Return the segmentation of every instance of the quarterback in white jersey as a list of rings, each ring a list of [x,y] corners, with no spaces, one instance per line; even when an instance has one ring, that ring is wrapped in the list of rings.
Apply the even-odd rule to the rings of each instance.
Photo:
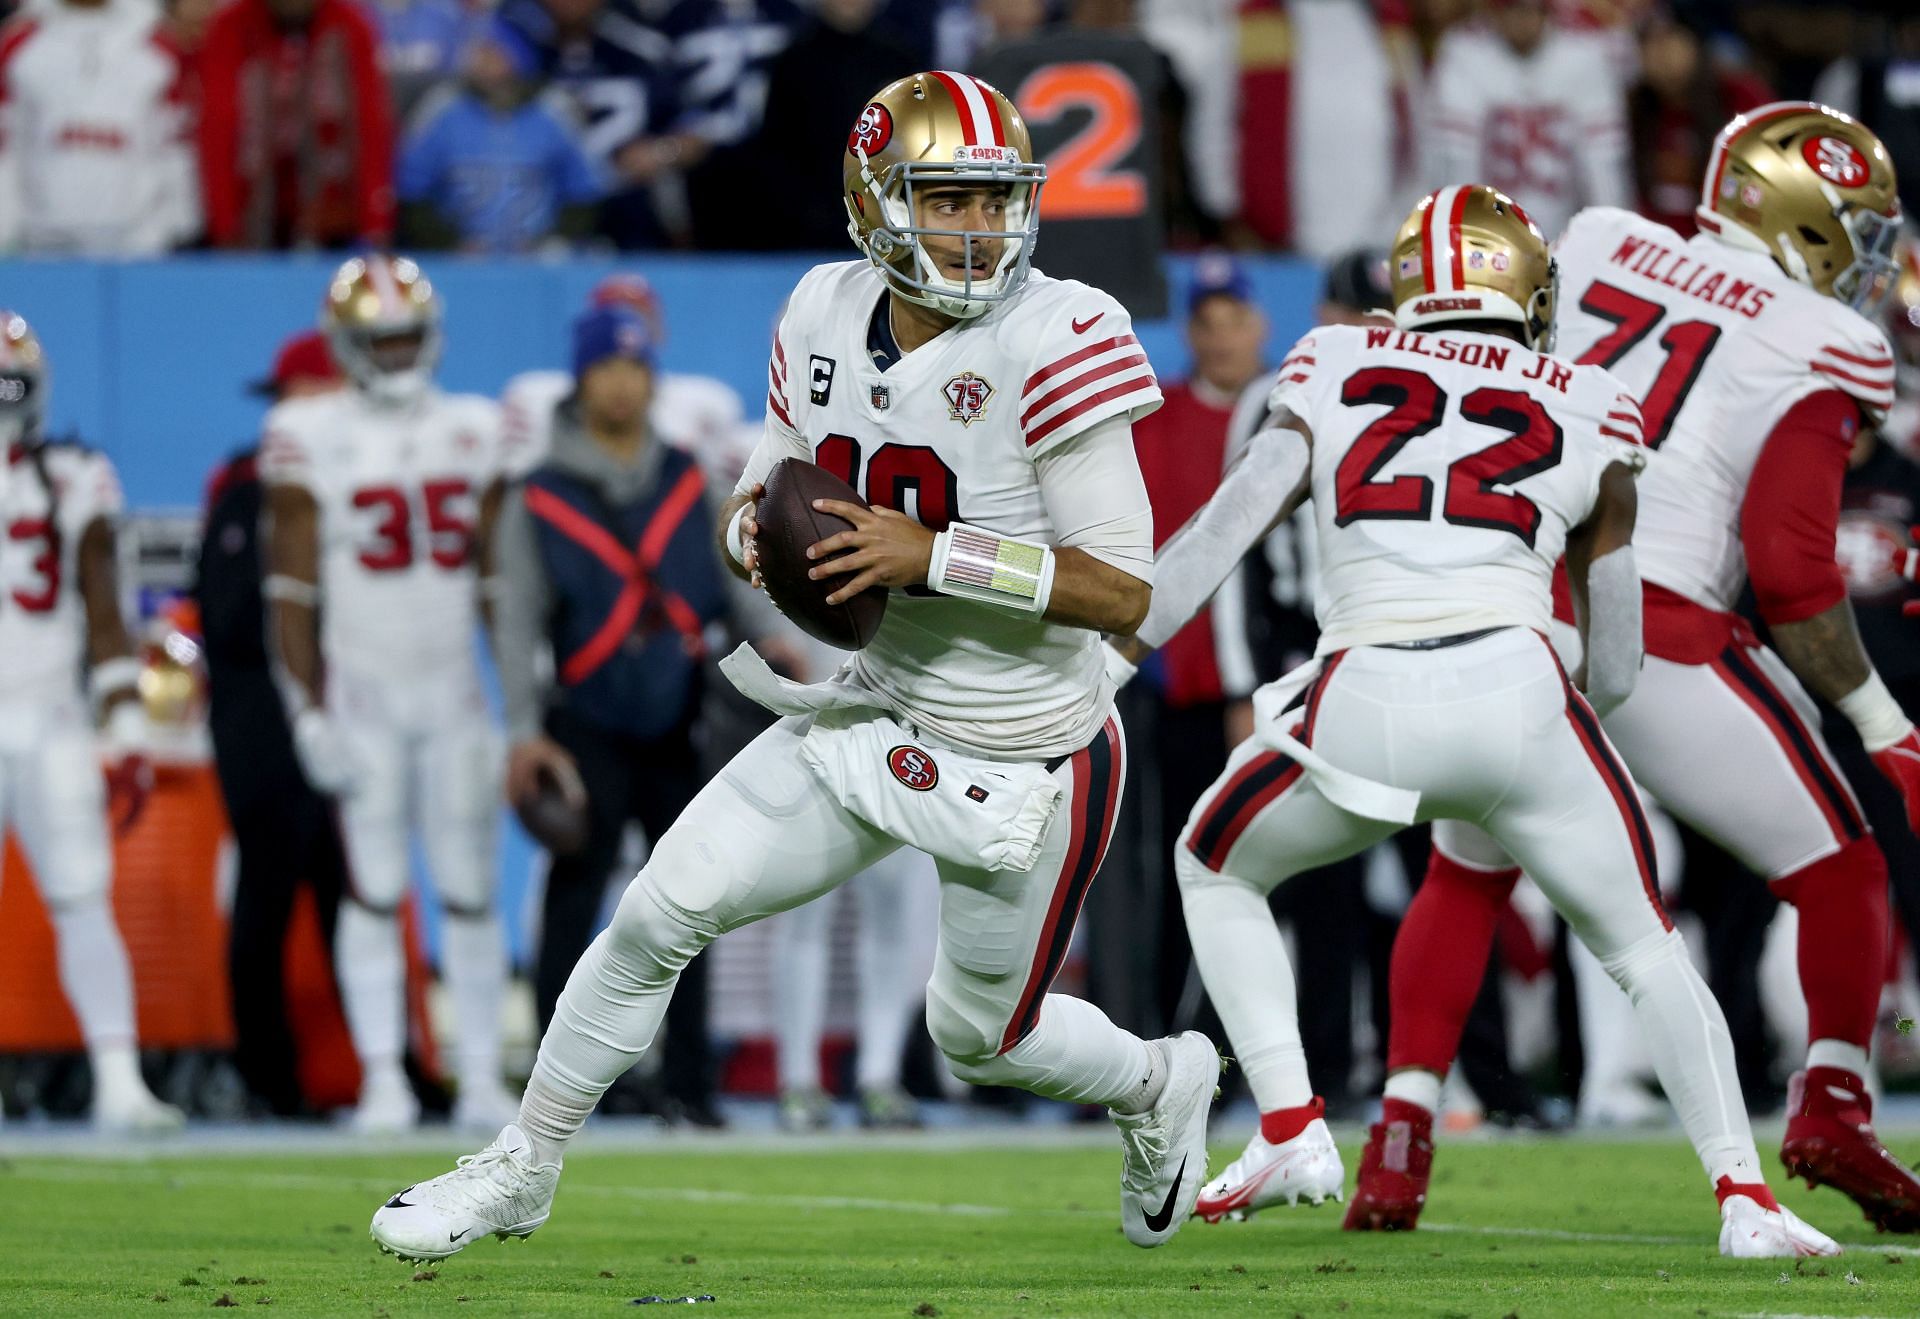
[[[1842,484],[1858,430],[1879,423],[1894,397],[1895,361],[1879,325],[1862,313],[1891,280],[1899,206],[1886,149],[1865,126],[1823,107],[1794,101],[1762,107],[1727,124],[1711,152],[1693,239],[1617,209],[1590,209],[1574,219],[1557,249],[1562,286],[1558,324],[1561,349],[1616,373],[1638,399],[1651,459],[1642,480],[1637,545],[1644,583],[1646,667],[1632,698],[1606,716],[1606,729],[1639,782],[1671,813],[1724,847],[1798,910],[1798,960],[1809,1023],[1805,1068],[1792,1080],[1782,1160],[1795,1175],[1845,1191],[1883,1230],[1920,1231],[1920,1181],[1874,1137],[1865,1072],[1885,972],[1887,868],[1852,790],[1825,743],[1809,689],[1847,717],[1920,826],[1920,736],[1874,670],[1859,641],[1835,549]],[[1498,900],[1517,873],[1501,850],[1469,828],[1438,829],[1431,871],[1399,934],[1394,984],[1420,988],[1396,998],[1388,1068],[1444,1073],[1478,983],[1447,975],[1465,941],[1488,946]],[[1418,1189],[1404,1182],[1373,1188],[1359,1190],[1400,1227]],[[1773,645],[1764,647],[1732,608],[1749,582]],[[1556,639],[1570,667],[1581,659],[1570,600],[1561,599]]]
[[[488,1127],[513,1105],[499,1078],[499,1016],[506,957],[497,913],[494,844],[501,772],[499,743],[483,698],[476,652],[489,524],[499,496],[499,412],[490,399],[442,394],[431,385],[439,334],[438,298],[412,262],[378,255],[346,262],[332,280],[323,319],[333,352],[353,383],[348,389],[282,402],[267,417],[259,467],[267,489],[267,578],[271,635],[302,768],[315,789],[337,798],[351,881],[334,942],[344,1005],[364,1074],[355,1121],[366,1131],[413,1126],[419,1112],[402,1066],[405,1031],[402,944],[396,913],[408,890],[411,834],[417,829],[446,918],[443,963],[460,1024],[458,1122]]]
[[[1505,195],[1480,185],[1440,189],[1418,205],[1393,246],[1396,328],[1334,327],[1313,331],[1282,362],[1265,429],[1207,506],[1161,550],[1159,594],[1138,636],[1118,648],[1130,659],[1163,642],[1196,611],[1246,549],[1311,491],[1323,570],[1318,657],[1255,696],[1256,730],[1192,810],[1174,861],[1196,962],[1261,1109],[1261,1128],[1240,1158],[1203,1191],[1197,1211],[1209,1219],[1343,1193],[1343,1169],[1306,1074],[1288,958],[1267,906],[1271,890],[1290,876],[1351,856],[1415,821],[1472,820],[1526,861],[1544,892],[1632,999],[1657,1069],[1722,1205],[1721,1252],[1740,1256],[1833,1253],[1838,1248],[1779,1208],[1765,1186],[1736,1079],[1728,1031],[1658,900],[1648,821],[1594,714],[1628,698],[1640,668],[1639,585],[1633,563],[1634,474],[1643,464],[1638,407],[1608,372],[1548,355],[1556,276],[1543,237]],[[1587,661],[1571,681],[1547,642],[1553,565],[1565,552],[1588,640]],[[1425,1164],[1432,1146],[1407,1144],[1388,1165]]]
[[[1160,402],[1156,383],[1118,305],[1098,292],[1029,272],[1043,175],[1019,112],[1001,92],[967,75],[936,70],[892,82],[864,107],[847,140],[842,183],[852,236],[868,262],[816,268],[792,296],[773,345],[767,432],[717,527],[737,575],[757,577],[755,502],[775,460],[809,458],[863,490],[872,507],[828,504],[855,526],[810,548],[848,576],[832,597],[880,584],[893,590],[880,636],[829,684],[784,684],[744,648],[723,667],[742,690],[784,715],[706,786],[663,837],[563,993],[514,1125],[456,1171],[403,1191],[375,1214],[372,1235],[385,1248],[411,1258],[442,1258],[483,1233],[526,1235],[546,1221],[565,1149],[609,1084],[649,1048],[680,970],[718,934],[820,896],[904,845],[932,854],[940,877],[939,949],[927,994],[928,1030],[957,1077],[1110,1108],[1123,1139],[1122,1224],[1141,1247],[1165,1242],[1188,1217],[1206,1166],[1205,1125],[1221,1059],[1202,1034],[1148,1042],[1118,1028],[1090,1003],[1048,991],[1109,838],[1125,761],[1096,633],[1136,627],[1150,600],[1150,512],[1131,443],[1131,418]]]
[[[0,685],[0,833],[11,827],[22,845],[55,931],[60,981],[79,1022],[93,1067],[95,1123],[112,1129],[153,1129],[180,1125],[181,1113],[152,1096],[139,1072],[132,986],[128,960],[108,902],[112,873],[108,788],[101,761],[111,764],[115,815],[129,825],[144,800],[149,775],[144,758],[146,722],[135,685],[140,669],[120,609],[115,579],[114,523],[124,508],[115,472],[104,454],[43,440],[48,378],[42,347],[23,317],[0,309],[0,655],[5,657],[5,683]]]

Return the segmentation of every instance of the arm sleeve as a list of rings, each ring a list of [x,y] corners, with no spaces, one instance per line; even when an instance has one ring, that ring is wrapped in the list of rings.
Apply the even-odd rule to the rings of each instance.
[[[540,660],[548,645],[546,625],[551,609],[551,591],[540,563],[534,528],[520,487],[515,487],[503,502],[494,533],[494,558],[497,587],[493,610],[493,649],[500,680],[508,734],[513,743],[523,741],[541,732],[545,693]]]
[[[1057,547],[1078,548],[1098,560],[1151,584],[1153,577],[1152,511],[1134,446],[1130,420],[1123,415],[1111,417],[1079,435],[1072,444],[1049,449],[1035,464],[1042,498],[1055,531]]]
[[[1741,538],[1760,615],[1769,624],[1797,622],[1815,616],[1846,598],[1846,582],[1836,560],[1836,527],[1848,457],[1862,420],[1856,402],[1839,390],[1824,390],[1796,402],[1769,434],[1752,474],[1741,513]]]

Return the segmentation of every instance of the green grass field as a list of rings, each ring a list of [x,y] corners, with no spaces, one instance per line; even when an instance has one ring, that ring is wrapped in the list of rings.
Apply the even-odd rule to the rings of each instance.
[[[716,1302],[667,1311],[697,1315],[1069,1316],[1262,1315],[1913,1315],[1920,1312],[1920,1242],[1878,1238],[1840,1196],[1796,1189],[1789,1202],[1850,1248],[1840,1260],[1801,1263],[1722,1261],[1715,1252],[1716,1214],[1691,1153],[1679,1142],[1446,1144],[1437,1166],[1429,1230],[1406,1236],[1346,1236],[1336,1207],[1272,1211],[1249,1224],[1191,1224],[1166,1247],[1148,1253],[1128,1246],[1117,1229],[1117,1150],[1071,1135],[1071,1146],[959,1147],[915,1142],[697,1145],[667,1139],[644,1151],[579,1152],[570,1162],[551,1223],[527,1242],[482,1242],[430,1271],[376,1253],[365,1227],[382,1195],[448,1166],[444,1153],[223,1155],[177,1152],[139,1160],[10,1156],[0,1161],[0,1315],[162,1314],[236,1305],[301,1315],[614,1314],[638,1296],[712,1294]],[[1359,1141],[1342,1137],[1351,1170]]]

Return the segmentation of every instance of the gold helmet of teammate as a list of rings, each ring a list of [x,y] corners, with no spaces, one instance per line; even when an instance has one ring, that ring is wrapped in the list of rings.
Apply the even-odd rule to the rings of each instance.
[[[322,307],[320,326],[338,365],[363,391],[387,403],[404,403],[418,397],[430,385],[440,352],[441,303],[419,265],[404,257],[376,254],[348,259],[332,276]]]
[[[1016,293],[1026,279],[1037,234],[1039,193],[1047,173],[1044,165],[1034,161],[1028,128],[1010,100],[986,82],[962,73],[931,70],[892,82],[862,109],[850,132],[843,158],[843,201],[848,211],[850,236],[896,295],[961,319],[977,316]],[[917,200],[935,188],[957,186],[1005,189],[997,228],[942,228],[929,223],[939,217],[921,212]]]
[[[1401,329],[1425,329],[1455,321],[1503,321],[1519,326],[1528,345],[1541,353],[1551,351],[1558,272],[1544,237],[1521,207],[1491,186],[1475,184],[1442,188],[1420,200],[1400,229],[1389,257],[1395,322]]]
[[[1920,235],[1907,235],[1901,240],[1897,262],[1898,270],[1887,307],[1885,324],[1896,361],[1899,387],[1902,394],[1920,397]]]
[[[0,464],[5,462],[4,446],[11,443],[37,441],[43,432],[49,382],[45,354],[35,332],[23,316],[0,308]]]
[[[1813,102],[1778,102],[1738,115],[1719,132],[1710,155],[1696,217],[1702,230],[1733,246],[1768,255],[1793,279],[1854,308],[1867,311],[1884,294],[1894,274],[1893,253],[1901,219],[1894,168],[1885,147],[1871,130],[1849,116]]]

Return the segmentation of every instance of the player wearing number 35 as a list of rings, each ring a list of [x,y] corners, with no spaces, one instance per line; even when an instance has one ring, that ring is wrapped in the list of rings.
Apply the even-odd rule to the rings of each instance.
[[[1443,188],[1419,202],[1391,249],[1395,325],[1320,328],[1296,344],[1280,367],[1265,428],[1213,498],[1161,551],[1159,591],[1138,636],[1119,645],[1128,660],[1163,642],[1197,610],[1250,545],[1310,496],[1326,593],[1317,658],[1255,695],[1255,730],[1192,810],[1174,861],[1196,961],[1262,1112],[1246,1152],[1202,1192],[1197,1211],[1210,1220],[1343,1193],[1343,1168],[1306,1074],[1287,955],[1266,905],[1271,889],[1290,876],[1353,855],[1413,822],[1479,826],[1522,864],[1629,996],[1657,1070],[1721,1202],[1721,1252],[1739,1257],[1836,1253],[1834,1243],[1779,1208],[1766,1187],[1738,1086],[1728,1030],[1658,899],[1651,839],[1635,788],[1598,719],[1633,695],[1642,664],[1641,583],[1635,563],[1636,474],[1648,465],[1641,406],[1605,368],[1552,357],[1557,271],[1537,227],[1508,197],[1480,185]],[[1432,1143],[1408,1126],[1383,1143],[1377,1126],[1360,1177],[1424,1181]],[[1550,643],[1553,569],[1564,553],[1583,659],[1566,669]],[[1455,954],[1478,979],[1486,950]],[[1386,1127],[1396,1118],[1390,1077]]]
[[[1125,751],[1099,633],[1134,631],[1148,609],[1152,568],[1150,507],[1132,449],[1131,424],[1162,397],[1121,305],[1103,292],[1032,269],[1045,175],[1017,110],[997,89],[967,75],[934,70],[881,89],[848,129],[840,188],[860,260],[816,267],[795,288],[771,348],[767,429],[716,529],[736,573],[757,580],[755,502],[776,460],[813,461],[851,483],[873,507],[827,503],[853,525],[809,552],[835,556],[831,602],[878,585],[893,593],[878,633],[833,682],[805,688],[779,679],[747,650],[722,665],[737,686],[783,716],[707,785],[665,834],[565,987],[514,1124],[455,1171],[399,1192],[373,1217],[380,1246],[408,1258],[443,1258],[483,1235],[526,1235],[547,1221],[565,1150],[607,1087],[649,1049],[680,971],[719,934],[818,897],[904,845],[933,855],[940,875],[939,951],[927,994],[929,1032],[960,1078],[1110,1108],[1122,1136],[1122,1226],[1136,1245],[1157,1246],[1182,1225],[1205,1178],[1205,1125],[1221,1062],[1199,1033],[1149,1043],[1118,1028],[1091,1004],[1049,991],[1119,808]]]

